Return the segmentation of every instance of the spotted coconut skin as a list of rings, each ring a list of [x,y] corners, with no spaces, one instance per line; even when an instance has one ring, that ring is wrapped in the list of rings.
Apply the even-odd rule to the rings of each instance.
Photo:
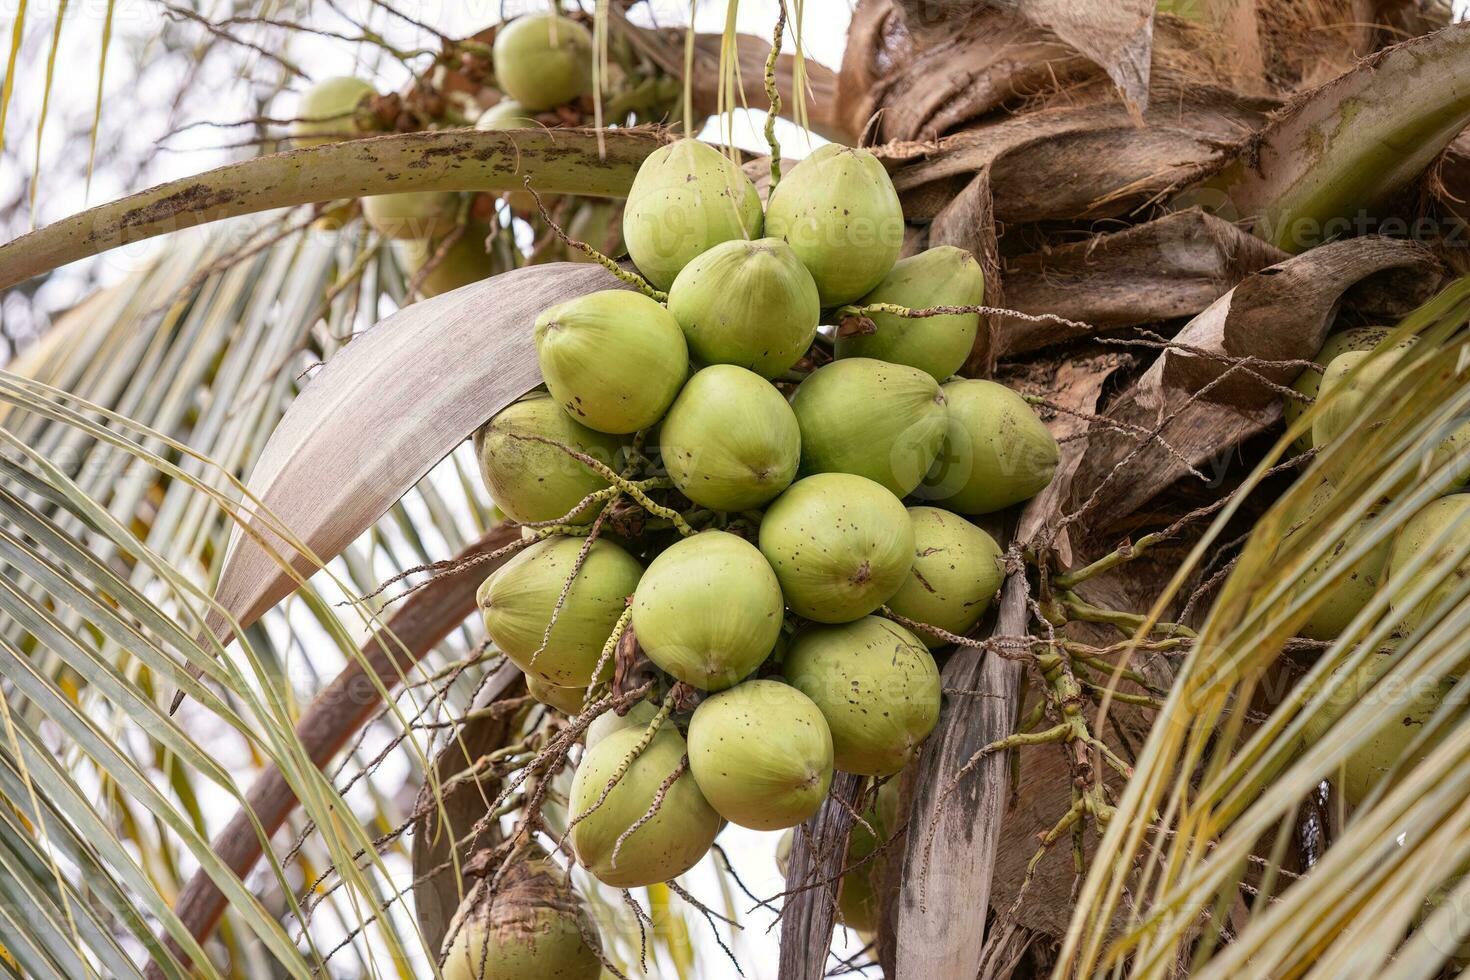
[[[731,364],[750,370],[767,379],[774,378],[791,368],[806,354],[814,339],[821,312],[815,280],[786,243],[769,237],[752,241],[732,240],[718,244],[691,260],[678,274],[669,289],[668,308],[683,328],[693,357],[704,364]]]
[[[643,729],[625,728],[614,732],[588,747],[575,773],[568,810],[578,821],[572,828],[570,838],[580,864],[603,883],[618,888],[635,888],[673,879],[693,867],[708,850],[723,824],[717,812],[710,807],[687,769],[672,782],[653,816],[626,839],[614,864],[612,856],[619,837],[649,812],[661,785],[676,771],[686,752],[685,741],[668,722],[639,754],[596,809],[591,809],[602,795],[614,773],[645,735]]]
[[[672,545],[654,559],[640,581],[632,605],[632,624],[641,648],[656,665],[678,679],[705,690],[722,690],[743,680],[769,655],[781,631],[784,601],[777,577],[758,549],[737,535],[711,529]]]
[[[875,312],[868,315],[876,329],[872,334],[839,335],[834,345],[837,358],[866,357],[917,368],[941,383],[959,371],[973,351],[979,328],[979,313],[910,318]],[[915,310],[945,306],[975,306],[984,303],[984,273],[970,252],[953,246],[938,246],[898,261],[878,285],[858,301],[858,305],[891,304]]]
[[[888,600],[904,583],[914,560],[914,532],[902,503],[885,488],[863,477],[839,473],[824,473],[798,480],[766,510],[759,532],[759,548],[775,572],[788,605],[801,617],[824,623],[850,622],[871,613]]]
[[[621,443],[618,438],[585,427],[566,414],[548,394],[535,392],[505,408],[476,432],[474,442],[482,477],[492,499],[508,517],[521,523],[557,520],[570,516],[573,523],[591,520],[591,505],[572,514],[573,509],[588,495],[610,486],[604,476],[558,447],[563,446],[586,455],[613,469],[618,465]],[[560,445],[551,445],[534,438],[549,439]]]
[[[547,623],[584,544],[583,540],[559,536],[535,544],[522,551],[485,581],[476,597],[487,632],[496,647],[524,671],[558,686],[588,686],[604,645],[625,607],[625,598],[636,589],[642,569],[637,560],[613,542],[600,538],[593,543],[560,611],[545,649],[538,654]]]
[[[793,641],[781,668],[789,683],[817,703],[831,730],[836,769],[860,775],[885,776],[898,772],[918,754],[922,743],[939,719],[941,692],[938,670],[930,653],[912,633],[892,621],[870,616],[848,624],[807,627]]]
[[[761,507],[787,488],[796,476],[801,452],[801,437],[796,415],[777,389],[759,375],[732,365],[714,365],[698,371],[686,384],[662,422],[658,442],[664,465],[676,486],[694,503],[719,511],[743,511]]]
[[[748,828],[765,831],[795,826],[816,813],[828,793],[833,773],[832,734],[820,709],[812,700],[789,685],[776,680],[751,680],[702,701],[689,724],[688,741],[691,772],[710,805],[726,820]]]
[[[642,164],[629,191],[623,218],[624,242],[639,271],[659,289],[668,290],[685,266],[720,243],[738,239],[747,240],[761,238],[762,216],[759,196],[753,184],[738,166],[713,147],[694,139],[683,139],[655,150]]]
[[[827,143],[795,166],[770,194],[766,214],[766,235],[787,241],[813,276],[823,308],[854,302],[878,285],[894,266],[903,244],[904,221],[898,196],[879,159],[867,150]]]
[[[688,372],[687,344],[677,322],[662,305],[636,291],[608,290],[589,293],[549,308],[536,319],[535,340],[540,369],[551,394],[571,417],[592,429],[609,434],[629,434],[654,424],[664,415],[685,382]]]
[[[1020,395],[1001,384],[984,380],[960,380],[942,386],[948,411],[948,428],[935,463],[914,495],[960,514],[987,514],[1032,498],[1050,483],[1061,455],[1056,440]]]
[[[801,432],[801,474],[844,473],[867,477],[901,498],[915,489],[935,462],[944,441],[948,418],[945,395],[931,376],[916,368],[868,358],[852,358],[825,364],[802,381],[791,401]]]
[[[1003,551],[988,533],[956,514],[935,507],[909,507],[908,514],[915,534],[915,559],[907,579],[886,605],[894,612],[910,620],[934,626],[960,636],[969,632],[986,613],[1003,581]],[[930,648],[944,645],[945,639],[920,631],[916,634]]]
[[[1393,543],[1388,562],[1390,574],[1398,579],[1389,598],[1390,606],[1400,618],[1399,628],[1403,632],[1413,631],[1434,616],[1443,613],[1454,594],[1470,575],[1470,556],[1454,562],[1457,549],[1463,548],[1470,533],[1470,493],[1457,493],[1433,501],[1422,508],[1406,523]],[[1426,553],[1432,556],[1417,574],[1416,582],[1427,577],[1439,583],[1420,601],[1412,604],[1407,592],[1415,583],[1407,579],[1408,569]]]
[[[566,18],[549,14],[536,14],[517,18],[498,29],[492,51],[497,85],[507,95],[531,112],[539,112],[572,101],[592,90],[592,36],[584,26]]]
[[[1329,550],[1303,573],[1297,584],[1297,593],[1309,587],[1325,574],[1332,574],[1337,580],[1320,599],[1309,617],[1298,629],[1299,635],[1325,641],[1336,639],[1374,595],[1384,578],[1392,541],[1387,539],[1374,547],[1339,579],[1342,552],[1355,542],[1360,533],[1372,526],[1375,519],[1369,516],[1336,541]],[[1331,502],[1336,493],[1329,481],[1321,480],[1300,513],[1291,517],[1280,548],[1284,556],[1302,546],[1297,537],[1304,529],[1306,520],[1315,512]]]
[[[468,896],[451,923],[448,935],[453,937],[441,968],[444,980],[524,980],[532,977],[550,980],[597,980],[601,975],[600,945],[595,925],[563,871],[538,851],[532,858],[513,859],[498,877],[493,895],[482,883]]]

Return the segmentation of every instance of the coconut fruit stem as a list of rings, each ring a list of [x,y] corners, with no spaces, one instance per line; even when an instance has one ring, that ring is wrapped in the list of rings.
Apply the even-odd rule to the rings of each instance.
[[[785,3],[778,3],[778,13],[771,46],[764,68],[764,83],[769,102],[769,110],[765,125],[765,138],[770,148],[769,163],[769,190],[774,190],[780,182],[780,167],[781,149],[776,135],[775,122],[782,109],[782,101],[776,78],[776,71],[786,20]]]
[[[670,789],[677,780],[689,770],[689,759],[687,752],[674,769],[659,786],[651,802],[649,809],[617,838],[610,859],[613,867],[617,867],[617,859],[623,845],[634,833],[644,826],[656,816]],[[668,703],[673,703],[671,698]]]
[[[658,711],[639,739],[630,749],[613,773],[596,801],[584,811],[577,815],[569,822],[560,845],[571,832],[574,827],[601,807],[619,781],[625,776],[632,765],[658,734],[663,724],[671,715],[674,705],[674,698],[666,696]]]
[[[611,659],[631,620],[632,608],[629,604],[621,614],[607,640],[593,669],[592,681],[588,685],[584,699],[584,709],[587,700],[591,697],[593,690],[598,686],[599,678],[606,663]]]
[[[626,493],[651,514],[668,520],[684,537],[696,533],[679,512],[654,502],[645,491],[645,486],[669,487],[673,484],[659,478],[641,482],[631,481],[593,457],[541,436],[530,434],[506,433],[511,438],[540,442],[557,447],[584,465],[592,469],[614,486]]]
[[[622,281],[655,301],[662,303],[667,301],[667,293],[660,291],[641,276],[624,268],[614,260],[587,243],[571,237],[551,216],[540,195],[532,185],[532,175],[528,174],[524,179],[524,186],[534,198],[536,206],[543,220],[567,247],[580,251]]]

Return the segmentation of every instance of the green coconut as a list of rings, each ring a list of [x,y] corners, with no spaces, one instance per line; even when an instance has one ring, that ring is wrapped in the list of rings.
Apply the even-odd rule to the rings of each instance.
[[[776,574],[787,603],[797,615],[823,623],[842,623],[862,618],[889,600],[905,582],[914,560],[914,531],[901,501],[885,488],[861,476],[829,472],[798,480],[767,509],[760,526],[759,547]]]
[[[588,199],[579,201],[566,229],[570,238],[587,243],[605,255],[618,255],[624,251],[621,234],[621,224],[618,205],[614,202]],[[591,263],[595,260],[580,250],[568,248],[567,261],[579,263]]]
[[[509,518],[522,523],[556,520],[567,516],[585,496],[610,486],[606,478],[559,447],[566,447],[616,469],[622,445],[616,437],[590,429],[568,416],[548,394],[536,390],[501,411],[474,434],[475,447],[484,483],[493,501]],[[572,522],[584,522],[592,516],[591,505],[570,516]],[[551,439],[557,446],[534,440]]]
[[[943,385],[949,421],[943,446],[916,495],[962,514],[988,514],[1029,499],[1050,484],[1059,460],[1059,445],[1022,396],[998,383],[984,380],[962,380]]]
[[[362,204],[364,216],[369,225],[381,234],[392,239],[426,239],[446,236],[460,224],[461,196],[453,192],[407,192],[394,194],[371,196],[363,199]]]
[[[1329,335],[1312,361],[1324,368],[1338,355],[1350,351],[1365,351],[1373,349],[1391,332],[1391,328],[1374,326],[1344,329]],[[1312,401],[1318,394],[1323,375],[1321,371],[1307,369],[1292,384],[1293,389]],[[1283,402],[1284,420],[1288,426],[1294,424],[1306,411],[1310,403],[1287,397]],[[1309,428],[1294,444],[1299,453],[1312,449],[1314,443],[1312,432]]]
[[[1358,422],[1367,403],[1385,386],[1415,342],[1412,338],[1407,342],[1380,354],[1370,351],[1348,351],[1338,355],[1328,365],[1320,382],[1319,399],[1331,399],[1312,425],[1314,446],[1326,447],[1346,436]],[[1470,422],[1455,427],[1424,459],[1421,473],[1429,474],[1455,459],[1457,465],[1448,490],[1463,485],[1470,476]],[[1326,463],[1325,473],[1328,479],[1339,483],[1349,476],[1356,454],[1340,453]],[[1412,483],[1414,478],[1410,477],[1404,484]]]
[[[501,91],[531,112],[540,112],[571,101],[591,91],[593,39],[590,33],[582,24],[550,13],[523,16],[501,26],[497,32],[492,52],[496,83]]]
[[[574,418],[597,431],[616,434],[631,433],[654,424],[664,415],[687,378],[688,362],[686,342],[677,322],[662,305],[639,293],[626,290],[605,290],[587,294],[553,306],[536,318],[535,340],[541,372],[553,397]]]
[[[848,473],[867,477],[900,497],[915,490],[937,459],[947,428],[946,399],[937,382],[921,369],[868,358],[854,358],[831,362],[813,372],[799,384],[791,404],[801,431],[801,474]]]
[[[586,744],[591,745],[618,731],[626,729],[635,729],[640,732],[645,731],[656,715],[658,710],[657,706],[650,701],[644,700],[632,704],[622,717],[612,710],[605,711],[594,719],[587,728],[585,738]]]
[[[476,597],[489,636],[499,650],[526,672],[558,685],[588,687],[603,648],[625,606],[625,598],[635,590],[642,570],[636,559],[612,542],[600,538],[593,543],[564,600],[544,649],[543,638],[562,590],[571,574],[584,540],[559,536],[532,545],[514,557],[486,580]]]
[[[815,281],[790,247],[779,239],[765,238],[750,241],[738,239],[720,243],[687,262],[669,288],[668,308],[684,330],[693,357],[707,364],[731,364],[751,370],[765,378],[776,378],[797,363],[812,345],[820,317],[820,306]]]
[[[1384,577],[1391,544],[1387,539],[1375,546],[1361,559],[1345,569],[1341,568],[1341,555],[1373,527],[1375,519],[1369,516],[1333,544],[1329,551],[1310,566],[1300,577],[1298,590],[1304,589],[1325,575],[1333,576],[1333,584],[1308,619],[1299,629],[1300,636],[1326,641],[1337,638],[1372,598]],[[1293,551],[1302,545],[1296,538],[1303,530],[1302,522],[1330,502],[1335,492],[1330,483],[1324,480],[1318,484],[1300,516],[1287,531],[1282,543],[1283,552]]]
[[[585,687],[555,685],[542,679],[538,674],[526,674],[527,690],[534,699],[544,705],[554,708],[570,717],[579,715],[584,705],[586,691]]]
[[[1389,574],[1396,578],[1389,600],[1391,607],[1400,618],[1401,630],[1408,632],[1448,611],[1454,596],[1470,573],[1470,554],[1456,560],[1456,552],[1464,548],[1470,536],[1470,493],[1459,493],[1434,500],[1419,510],[1402,528],[1393,543],[1388,560]],[[1426,580],[1437,583],[1421,601],[1411,603],[1409,591]],[[1430,556],[1413,581],[1401,581],[1412,563],[1421,559],[1426,553]]]
[[[1328,735],[1330,726],[1362,700],[1390,698],[1397,707],[1387,723],[1375,731],[1368,741],[1349,756],[1335,780],[1349,804],[1357,806],[1393,768],[1402,773],[1417,765],[1435,748],[1439,738],[1427,739],[1413,754],[1409,754],[1411,745],[1455,685],[1448,679],[1420,678],[1407,688],[1401,684],[1377,683],[1393,666],[1395,654],[1375,653],[1358,669],[1344,679],[1330,696],[1326,707],[1308,720],[1304,733],[1306,744],[1310,745]],[[1345,677],[1340,667],[1332,676],[1335,681]]]
[[[456,912],[447,933],[452,939],[442,965],[443,980],[523,980],[530,977],[547,980],[596,980],[601,976],[602,966],[596,926],[564,872],[538,850],[529,858],[514,859],[496,876],[493,893],[488,887],[476,887]]]
[[[913,621],[937,627],[963,636],[981,620],[1003,582],[1003,552],[988,533],[953,513],[935,507],[909,507],[908,512],[915,536],[915,559],[908,577],[887,604],[892,611]],[[945,641],[919,631],[918,635],[930,648],[944,645]]]
[[[358,136],[364,132],[363,123],[364,103],[377,93],[368,82],[354,77],[332,77],[315,84],[300,97],[290,129],[294,145],[298,147],[316,146]]]
[[[816,702],[831,729],[836,769],[861,775],[884,776],[898,772],[918,754],[921,745],[938,720],[941,697],[940,677],[935,662],[923,643],[901,625],[871,615],[852,623],[809,627],[795,637],[783,663],[783,673],[792,685]]]
[[[434,261],[442,245],[442,239],[401,239],[393,242],[394,250],[411,280],[419,277],[420,271],[428,267],[418,284],[419,293],[425,298],[435,296],[490,277],[495,271],[495,262],[486,251],[485,240],[491,230],[481,223],[472,221],[449,245],[443,256]]]
[[[544,128],[524,106],[512,99],[505,99],[485,110],[476,120],[475,129],[482,131],[496,131],[526,129],[540,130]],[[512,190],[503,196],[514,213],[524,218],[538,213],[535,195],[527,190]]]
[[[670,408],[660,428],[659,446],[665,468],[679,490],[695,503],[719,511],[741,511],[761,507],[787,488],[795,477],[800,458],[801,439],[796,416],[782,394],[761,376],[737,366],[721,364],[704,368],[691,377]]]
[[[677,679],[706,690],[720,690],[738,683],[761,664],[775,645],[783,620],[783,596],[775,573],[757,548],[734,534],[711,529],[673,544],[652,561],[639,583],[633,602],[632,624],[641,647],[653,663]]]
[[[766,214],[766,233],[791,245],[816,282],[822,306],[831,307],[856,300],[875,288],[892,269],[903,244],[904,224],[901,206],[893,184],[878,158],[867,150],[828,143],[816,150],[785,175],[769,197]]]
[[[941,383],[959,371],[970,355],[979,329],[979,313],[906,318],[884,313],[869,314],[877,332],[870,334],[838,335],[834,350],[838,359],[857,357],[873,358],[921,369]],[[879,284],[859,301],[857,305],[890,304],[915,309],[949,306],[975,306],[984,303],[984,274],[969,251],[952,246],[939,246],[898,261]]]
[[[641,273],[660,289],[668,290],[681,270],[695,258],[726,240],[759,238],[762,225],[760,199],[753,184],[735,163],[712,146],[688,137],[655,150],[640,167],[628,195],[623,215],[623,234],[628,251]]]
[[[755,830],[773,830],[796,826],[815,813],[826,797],[833,775],[833,751],[831,734],[820,709],[802,693],[778,680],[750,680],[705,699],[695,711],[688,729],[689,768],[707,801],[726,820]]]
[[[670,880],[691,869],[707,852],[723,824],[719,815],[706,801],[691,773],[686,770],[668,784],[686,754],[685,740],[668,723],[636,757],[596,808],[614,775],[644,736],[643,731],[625,727],[588,746],[573,778],[568,810],[578,822],[571,828],[570,839],[580,864],[599,880],[615,888],[634,888]],[[641,820],[641,824],[617,847],[618,840]],[[661,790],[664,798],[653,807]]]

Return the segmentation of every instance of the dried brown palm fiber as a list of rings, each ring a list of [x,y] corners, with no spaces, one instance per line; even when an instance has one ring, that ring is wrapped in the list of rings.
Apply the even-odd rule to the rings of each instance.
[[[1099,69],[1072,49],[1046,35],[1017,14],[982,4],[962,23],[952,18],[940,34],[916,36],[893,0],[864,0],[855,16],[838,85],[838,110],[849,126],[863,132],[875,114],[879,114],[873,131],[878,141],[935,139],[965,122],[1082,77],[1099,75]]]
[[[938,212],[929,227],[929,242],[932,246],[951,245],[968,250],[980,264],[984,277],[986,305],[1005,308],[1006,296],[1000,261],[997,229],[988,168],[983,168]],[[997,317],[984,315],[970,355],[960,372],[969,377],[987,377],[993,372],[996,356]]]
[[[1027,313],[1050,313],[1092,325],[1101,331],[1188,317],[1198,314],[1247,275],[1287,258],[1283,252],[1212,215],[1191,208],[1121,231],[1007,261],[1001,276],[1008,300],[1003,305]],[[996,340],[998,358],[1090,335],[1063,324],[1001,317]]]
[[[1264,123],[1268,103],[1237,99],[1217,90],[1201,90],[1187,103],[1149,111],[1144,128],[1136,127],[1123,106],[1047,109],[1014,117],[999,117],[931,143],[895,142],[874,148],[892,169],[895,186],[911,208],[914,191],[924,185],[989,167],[997,221],[1016,222],[1122,215],[1212,170],[1233,153],[1236,146]],[[928,220],[933,215],[912,208],[906,215],[912,221]]]
[[[1350,291],[1366,281],[1390,279],[1406,310],[1427,296],[1442,281],[1443,269],[1428,250],[1417,243],[1370,236],[1324,245],[1248,277],[1186,325],[1145,373],[1109,407],[1105,417],[1124,428],[1092,427],[1087,450],[1073,482],[1066,523],[1078,523],[1101,535],[1189,471],[1188,467],[1226,462],[1235,445],[1277,421],[1281,414],[1281,390],[1317,350]]]

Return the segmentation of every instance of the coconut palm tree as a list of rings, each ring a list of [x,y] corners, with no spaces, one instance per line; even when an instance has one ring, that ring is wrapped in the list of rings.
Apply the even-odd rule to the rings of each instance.
[[[792,844],[781,901],[779,974],[803,980],[872,961],[887,977],[1363,971],[1423,976],[1451,969],[1469,930],[1458,871],[1470,857],[1459,667],[1466,655],[1465,534],[1447,560],[1396,561],[1335,640],[1309,638],[1310,620],[1456,482],[1458,460],[1434,452],[1468,413],[1464,234],[1470,35],[1439,2],[1319,0],[1075,3],[861,0],[838,72],[772,49],[769,38],[659,30],[621,3],[586,17],[598,51],[597,94],[511,129],[467,129],[470,111],[496,99],[492,28],[409,52],[414,80],[353,115],[360,137],[253,157],[98,206],[0,245],[0,288],[20,289],[74,260],[167,234],[153,260],[67,311],[0,373],[0,711],[1,968],[17,976],[428,974],[464,895],[512,857],[500,818],[537,810],[547,830],[565,828],[566,753],[577,723],[539,710],[472,621],[476,588],[522,536],[482,495],[467,438],[540,381],[527,324],[555,301],[608,287],[620,248],[616,208],[644,159],[676,133],[739,105],[766,107],[827,138],[873,148],[904,204],[906,254],[953,244],[979,258],[987,279],[983,329],[965,371],[1024,392],[1064,447],[1059,475],[1042,495],[989,524],[1009,556],[997,613],[941,654],[945,703],[939,726],[898,783],[898,817],[873,853],[853,860],[845,844],[871,787],[846,776]],[[628,898],[576,877],[601,922],[607,968],[651,975],[725,969],[691,952],[689,929],[711,930],[737,963],[762,952],[718,917],[747,918],[742,865],[718,853],[718,898],[671,883]],[[415,255],[343,202],[400,192],[473,192],[446,233]],[[1363,325],[1390,327],[1376,384],[1313,404],[1318,352],[1332,333]],[[873,938],[833,954],[838,884],[846,872],[871,882],[880,907]],[[304,24],[249,14],[192,20],[213,43],[249,45]],[[773,125],[769,154],[742,160],[763,192],[785,168]],[[815,29],[788,8],[775,37]],[[316,41],[392,46],[368,31]],[[845,309],[832,326],[861,331],[865,310]]]

